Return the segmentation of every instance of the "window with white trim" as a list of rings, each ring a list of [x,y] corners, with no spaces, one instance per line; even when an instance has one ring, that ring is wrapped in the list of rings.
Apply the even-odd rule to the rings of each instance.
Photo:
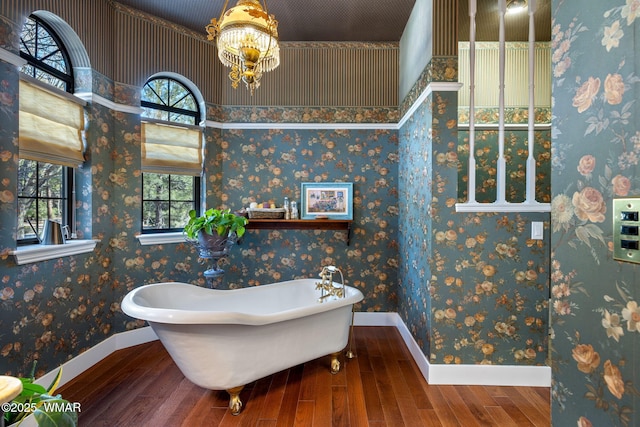
[[[156,77],[148,81],[142,89],[141,105],[143,109],[142,122],[142,233],[152,233],[181,231],[188,218],[188,212],[192,209],[199,211],[201,195],[200,190],[200,177],[202,169],[202,129],[199,125],[201,116],[199,105],[192,91],[179,81],[168,77]]]
[[[83,103],[69,94],[73,92],[73,71],[69,57],[60,38],[44,21],[32,15],[25,22],[20,37],[20,56],[28,62],[19,70],[22,72],[19,91],[19,141],[17,237],[19,245],[38,243],[38,237],[46,220],[53,220],[74,228],[74,205],[73,201],[74,169],[83,162],[84,146],[82,134],[84,129],[84,118]]]

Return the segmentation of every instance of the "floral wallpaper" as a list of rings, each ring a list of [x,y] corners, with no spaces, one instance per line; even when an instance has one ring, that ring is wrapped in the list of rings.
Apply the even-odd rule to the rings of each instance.
[[[499,132],[497,131],[498,108],[480,108],[476,110],[475,124],[495,124],[496,129],[475,129],[476,188],[476,201],[483,203],[496,201],[497,182],[496,180]],[[504,133],[504,155],[507,163],[505,197],[508,202],[524,202],[526,194],[526,166],[528,154],[528,130],[505,128]],[[546,129],[534,130],[534,157],[536,164],[536,201],[550,204],[551,186],[551,131]],[[467,128],[459,130],[458,161],[458,185],[459,201],[464,202],[467,198],[469,146],[469,132]],[[528,111],[523,108],[505,108],[505,123],[511,125],[528,125]],[[550,109],[538,108],[535,113],[535,124],[550,124],[551,120]],[[468,107],[459,107],[458,116],[459,123],[468,125],[469,119]]]
[[[397,131],[387,130],[350,130],[346,129],[324,130],[238,130],[223,130],[208,143],[210,151],[221,155],[207,156],[212,195],[208,193],[208,199],[219,200],[222,206],[236,210],[253,202],[273,202],[280,207],[285,196],[300,205],[300,183],[305,182],[354,182],[353,212],[354,221],[350,245],[346,246],[346,236],[344,231],[251,230],[246,233],[240,245],[231,252],[225,266],[224,286],[234,287],[258,285],[298,277],[316,276],[323,265],[333,264],[342,269],[348,283],[361,289],[366,298],[357,308],[362,311],[395,311],[397,272],[397,225],[398,217],[396,176],[398,168]]]
[[[301,181],[353,181],[356,194],[351,245],[346,246],[342,234],[329,231],[251,230],[225,263],[226,277],[220,287],[250,286],[315,274],[318,266],[331,261],[347,271],[347,280],[364,291],[366,298],[358,310],[398,311],[432,363],[513,364],[543,364],[549,359],[553,367],[552,416],[554,425],[637,425],[638,377],[638,266],[612,260],[612,198],[640,196],[638,113],[634,95],[637,89],[638,0],[568,2],[552,0],[553,94],[550,172],[552,213],[548,214],[455,213],[459,194],[459,162],[464,155],[464,134],[457,133],[457,95],[435,91],[398,131],[381,130],[273,129],[257,130],[207,129],[206,205],[238,208],[255,199],[281,200],[285,195],[298,200]],[[0,328],[0,373],[24,375],[36,359],[41,374],[115,333],[143,325],[120,312],[119,303],[128,290],[145,283],[173,279],[207,287],[196,252],[186,244],[140,246],[134,236],[139,230],[139,116],[89,104],[88,163],[76,173],[80,185],[78,223],[82,237],[98,239],[96,252],[17,267],[8,252],[15,247],[15,221],[17,174],[17,70],[0,60]],[[395,114],[384,109],[368,111],[276,109],[233,109],[210,105],[208,117],[270,122],[392,122],[401,117],[430,81],[456,81],[455,58],[435,58]],[[111,81],[109,77],[92,72],[92,92],[115,102],[136,106],[137,89]],[[0,23],[0,46],[16,53],[14,29],[4,19]],[[545,240],[529,240],[530,221],[545,222]],[[551,316],[551,345],[547,341],[549,311]],[[541,133],[539,141],[546,145],[550,136]]]
[[[471,364],[542,365],[546,362],[548,347],[547,336],[548,262],[548,246],[545,240],[530,240],[530,221],[548,222],[548,214],[455,213],[455,204],[458,200],[459,146],[457,96],[456,92],[435,92],[413,115],[400,132],[401,171],[399,175],[401,216],[400,229],[401,246],[399,311],[431,363]]]
[[[200,286],[215,286],[222,289],[260,285],[300,277],[316,277],[322,266],[333,263],[343,270],[347,284],[361,288],[366,298],[356,309],[364,311],[396,311],[398,209],[397,205],[398,131],[385,129],[267,129],[260,130],[206,129],[205,190],[206,206],[239,209],[254,200],[273,201],[280,205],[285,196],[300,202],[300,183],[310,181],[345,181],[354,183],[354,223],[349,246],[343,232],[329,231],[271,230],[249,231],[221,265],[227,271],[221,282],[210,283],[202,275],[208,266],[188,243],[141,246],[135,236],[140,232],[141,175],[140,116],[116,111],[92,102],[87,105],[87,160],[76,172],[78,238],[98,240],[95,252],[18,266],[9,252],[15,248],[17,196],[18,70],[0,60],[0,114],[3,125],[0,129],[0,238],[0,329],[0,373],[25,376],[37,359],[37,375],[43,374],[115,333],[143,326],[144,322],[128,317],[119,308],[125,294],[141,284],[165,281],[181,281]],[[381,120],[387,128],[388,117],[366,109],[334,108],[329,111],[291,108],[290,113],[265,109],[265,117],[285,116],[308,123],[303,114],[310,114],[315,122],[330,123],[344,117],[345,122]],[[139,89],[120,84],[97,72],[89,79],[83,69],[82,78],[88,88],[107,100],[133,107],[139,104]],[[240,108],[237,114],[228,108],[229,116],[239,120],[258,121]]]
[[[432,121],[430,97],[411,116],[401,130],[399,154],[401,167],[398,173],[398,187],[400,216],[398,236],[400,260],[398,298],[398,310],[409,330],[425,355],[430,355],[431,337],[431,298],[429,284],[431,276],[430,257],[432,253],[432,230],[430,210],[432,199],[432,143],[429,125]]]
[[[602,425],[633,426],[640,424],[637,404],[639,395],[639,364],[637,356],[639,350],[638,265],[612,260],[612,201],[615,197],[640,197],[640,135],[637,130],[638,46],[640,42],[640,2],[632,0],[599,1],[589,0],[574,7],[570,2],[553,0],[552,49],[553,83],[552,230],[551,277],[553,352],[552,416],[555,425],[598,426]]]

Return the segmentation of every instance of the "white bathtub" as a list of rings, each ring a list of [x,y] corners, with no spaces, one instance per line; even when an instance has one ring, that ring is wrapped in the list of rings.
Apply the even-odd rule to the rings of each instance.
[[[352,306],[364,298],[358,289],[345,286],[345,298],[331,297],[319,302],[320,291],[316,289],[317,279],[299,279],[284,282],[234,290],[216,290],[175,282],[146,285],[135,289],[126,295],[122,303],[122,310],[128,315],[148,322],[186,378],[203,388],[229,391],[231,396],[230,407],[234,414],[240,413],[242,405],[237,395],[243,386],[253,381],[302,363],[343,350],[347,344],[351,319]],[[336,356],[332,360],[332,370],[340,369]]]

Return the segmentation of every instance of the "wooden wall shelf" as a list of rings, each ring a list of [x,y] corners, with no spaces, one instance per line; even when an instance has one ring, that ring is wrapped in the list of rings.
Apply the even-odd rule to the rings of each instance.
[[[333,220],[329,219],[317,220],[307,220],[299,219],[295,220],[273,219],[250,219],[246,227],[247,230],[272,229],[291,229],[312,230],[316,229],[327,230],[345,230],[347,233],[346,240],[346,244],[350,245],[350,237],[353,220]]]

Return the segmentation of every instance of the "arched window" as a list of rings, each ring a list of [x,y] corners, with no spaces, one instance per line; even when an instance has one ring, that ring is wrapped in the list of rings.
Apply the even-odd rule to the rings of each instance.
[[[19,135],[20,153],[18,177],[18,244],[38,243],[38,235],[47,219],[73,226],[74,217],[73,188],[74,167],[82,162],[83,146],[81,133],[84,126],[83,107],[62,92],[73,93],[73,70],[68,54],[56,33],[41,19],[33,15],[25,21],[20,37],[20,56],[28,62],[20,70],[30,78],[20,79],[20,131]]]
[[[170,77],[154,77],[144,85],[141,96],[142,116],[142,168],[143,172],[142,193],[142,233],[157,232],[181,231],[188,218],[188,213],[192,208],[199,212],[200,202],[200,176],[202,168],[202,130],[199,126],[201,114],[198,102],[192,91],[184,84]]]
[[[170,122],[197,125],[199,124],[201,115],[197,100],[194,95],[186,86],[174,79],[163,77],[158,77],[149,80],[144,86],[142,92],[141,103],[143,110],[143,117]]]
[[[53,30],[43,20],[31,15],[24,24],[20,38],[20,56],[29,62],[21,68],[22,72],[35,78],[40,81],[47,83],[66,92],[73,93],[73,73],[69,56],[62,42]]]

